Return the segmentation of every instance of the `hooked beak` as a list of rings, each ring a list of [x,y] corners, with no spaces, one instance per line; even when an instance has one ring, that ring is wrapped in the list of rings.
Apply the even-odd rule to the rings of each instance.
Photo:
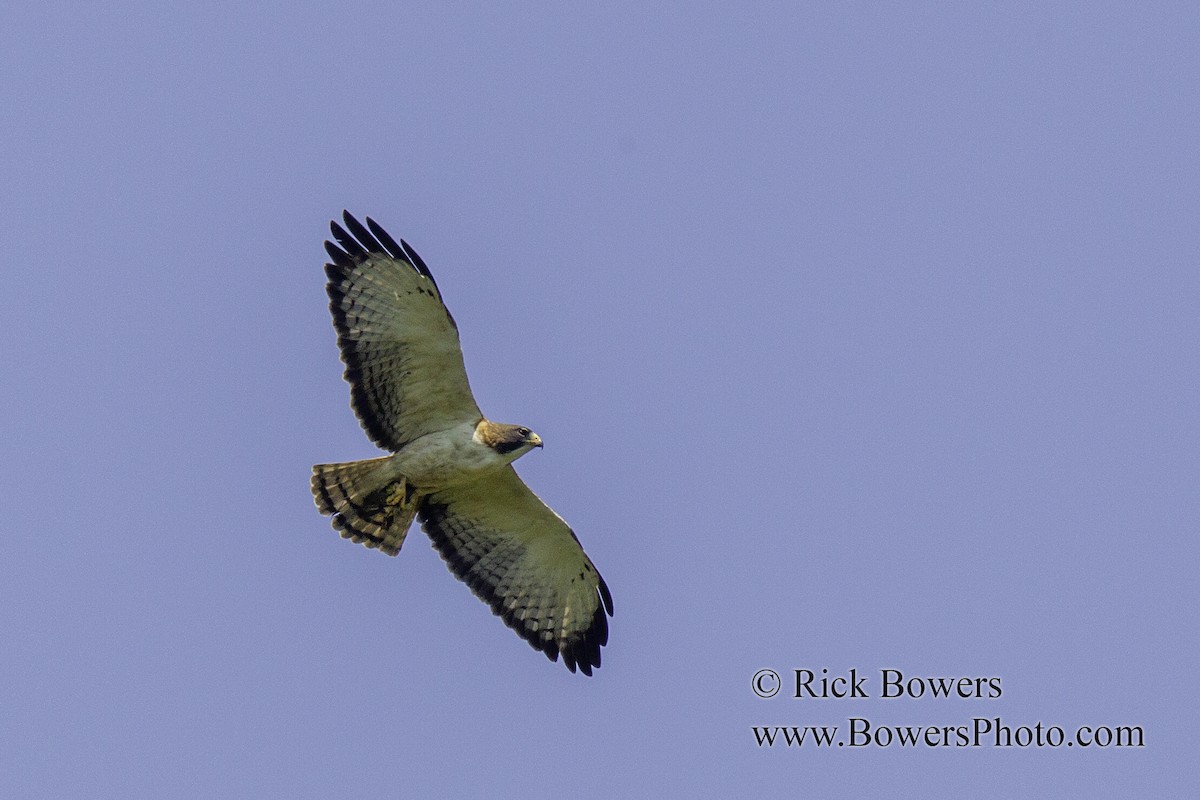
[[[544,446],[541,438],[536,434],[531,434],[527,440],[530,445],[534,447],[541,448]]]

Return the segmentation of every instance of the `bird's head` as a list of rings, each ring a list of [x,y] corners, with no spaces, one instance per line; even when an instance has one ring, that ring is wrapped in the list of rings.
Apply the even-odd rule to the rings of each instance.
[[[543,443],[540,437],[527,427],[517,425],[498,423],[483,420],[477,426],[475,435],[476,439],[512,461],[533,449],[542,447]]]

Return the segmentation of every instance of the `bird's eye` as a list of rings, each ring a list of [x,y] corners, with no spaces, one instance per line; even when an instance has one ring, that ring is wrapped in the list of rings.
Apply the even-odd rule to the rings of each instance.
[[[521,426],[518,430],[519,435],[523,437],[527,437],[531,433],[530,429]]]

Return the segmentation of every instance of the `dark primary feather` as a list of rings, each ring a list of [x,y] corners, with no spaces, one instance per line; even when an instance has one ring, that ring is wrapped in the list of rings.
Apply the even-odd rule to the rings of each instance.
[[[430,271],[416,251],[403,238],[400,243],[407,258],[421,274],[428,278],[436,286],[436,281]]]
[[[367,252],[385,255],[390,255],[369,231],[351,215],[348,211],[344,211],[344,221],[349,231],[365,249]]]
[[[367,255],[367,250],[353,237],[334,221],[330,225],[333,236],[341,246],[350,256],[356,260],[364,259]]]
[[[367,226],[377,239],[386,249],[389,255],[395,258],[403,259],[405,258],[403,250],[397,242],[379,225],[370,217],[365,217]]]
[[[324,246],[333,263],[344,270],[353,267],[354,261],[350,256],[336,245],[329,241],[325,241]],[[330,275],[331,280],[333,275]]]

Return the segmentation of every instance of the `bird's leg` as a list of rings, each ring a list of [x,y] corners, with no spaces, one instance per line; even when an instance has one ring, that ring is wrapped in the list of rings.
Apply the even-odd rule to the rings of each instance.
[[[404,476],[400,476],[398,480],[389,484],[385,498],[386,505],[393,507],[398,506],[403,508],[411,498],[411,491],[408,482]]]

